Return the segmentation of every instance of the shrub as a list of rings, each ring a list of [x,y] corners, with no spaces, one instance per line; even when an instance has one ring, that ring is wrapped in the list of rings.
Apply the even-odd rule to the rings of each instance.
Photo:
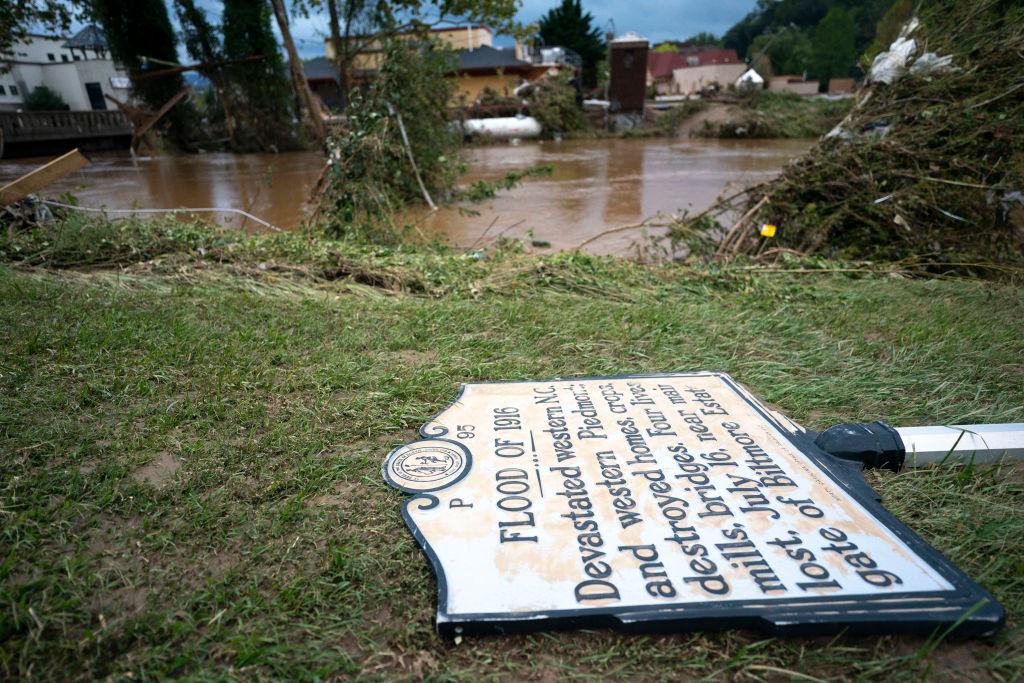
[[[25,108],[29,111],[58,111],[69,110],[69,107],[59,94],[45,86],[38,86],[25,96],[24,100]]]
[[[566,72],[561,72],[556,75],[546,77],[534,86],[530,98],[530,112],[541,124],[546,135],[556,132],[567,132],[585,129],[587,125],[578,101],[578,92],[571,82],[570,75]]]

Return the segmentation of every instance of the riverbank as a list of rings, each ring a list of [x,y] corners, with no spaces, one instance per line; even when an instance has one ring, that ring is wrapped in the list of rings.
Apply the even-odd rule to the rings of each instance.
[[[718,195],[769,180],[813,143],[808,140],[747,141],[743,140],[700,140],[681,136],[671,139],[562,141],[525,141],[517,145],[469,146],[462,153],[469,171],[457,181],[466,191],[479,181],[501,181],[507,174],[550,164],[555,168],[551,176],[530,178],[484,202],[443,206],[436,214],[422,204],[409,207],[399,222],[413,224],[425,234],[461,247],[490,243],[497,236],[549,242],[552,250],[572,248],[608,228],[642,221],[656,214],[704,210]],[[72,193],[84,207],[132,208],[229,207],[242,209],[284,230],[298,230],[306,215],[306,201],[324,165],[324,156],[314,151],[275,154],[238,155],[218,153],[161,157],[93,156],[93,164],[46,188],[46,196],[53,198]],[[608,236],[588,247],[597,253],[631,254],[631,244],[642,237],[639,231]],[[227,213],[206,218],[256,232],[267,228]],[[42,161],[3,165],[0,182],[18,177],[39,165]]]
[[[216,676],[228,669],[243,678],[426,677],[458,680],[595,677],[789,677],[794,670],[822,679],[910,680],[938,676],[1013,679],[1024,665],[1023,495],[1019,470],[951,467],[870,476],[885,505],[991,591],[1006,606],[1010,626],[994,640],[953,643],[921,638],[769,638],[746,632],[645,637],[598,631],[445,641],[433,632],[436,580],[401,520],[399,495],[379,478],[382,458],[455,396],[459,382],[712,368],[725,370],[795,419],[816,429],[849,419],[885,418],[897,425],[1022,420],[1024,340],[1021,287],[1007,282],[905,278],[890,270],[846,272],[830,261],[800,262],[791,271],[654,266],[572,252],[539,258],[508,248],[471,256],[449,249],[372,247],[293,234],[252,236],[166,220],[152,223],[66,223],[0,238],[0,449],[0,488],[5,518],[1,665],[9,678]]]
[[[622,139],[680,137],[757,140],[817,138],[829,132],[849,113],[854,101],[852,97],[842,98],[813,97],[759,90],[742,94],[726,93],[715,99],[688,100],[662,109],[655,109],[649,101],[644,123],[638,127],[610,130],[594,125],[566,134],[567,138],[580,140],[618,138]]]
[[[702,138],[737,139],[817,138],[829,132],[849,113],[854,100],[850,98],[838,99],[800,96],[795,94],[764,91],[753,91],[731,102],[721,102],[713,104],[708,111],[688,123],[686,130],[689,135]]]

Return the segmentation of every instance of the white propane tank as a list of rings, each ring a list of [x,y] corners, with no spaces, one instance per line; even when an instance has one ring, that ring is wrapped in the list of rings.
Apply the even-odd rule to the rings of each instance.
[[[542,129],[540,123],[532,116],[521,116],[478,119],[468,119],[464,121],[463,126],[464,134],[472,136],[486,136],[503,139],[516,138],[533,138],[539,136]]]

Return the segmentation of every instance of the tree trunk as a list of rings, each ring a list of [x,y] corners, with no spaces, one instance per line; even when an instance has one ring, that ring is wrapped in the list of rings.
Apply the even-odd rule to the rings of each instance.
[[[339,68],[342,81],[342,88],[347,102],[353,87],[352,68],[358,49],[353,49],[351,37],[354,23],[358,14],[362,8],[362,0],[345,0],[345,23],[344,34],[341,40],[341,48],[339,52],[340,63]]]
[[[187,22],[192,28],[196,35],[199,54],[191,55],[209,66],[201,72],[211,80],[225,118],[225,124],[231,147],[235,147],[235,126],[228,98],[228,92],[222,67],[216,64],[223,60],[223,56],[215,46],[213,39],[210,34],[212,27],[206,20],[201,11],[197,9],[193,0],[175,0],[178,8],[179,19],[183,24]]]
[[[334,61],[339,77],[339,88],[342,97],[343,107],[347,107],[349,87],[346,59],[347,49],[343,50],[337,0],[326,0],[329,13],[330,38],[334,51]],[[349,29],[346,25],[346,35]]]
[[[330,38],[334,51],[334,59],[336,67],[340,70],[341,60],[341,47],[340,24],[337,0],[326,0],[329,13],[329,20]]]
[[[289,67],[295,91],[301,106],[305,110],[312,132],[321,143],[326,137],[326,127],[318,104],[305,78],[298,53],[291,35],[286,11],[283,0],[270,0],[289,58]]]

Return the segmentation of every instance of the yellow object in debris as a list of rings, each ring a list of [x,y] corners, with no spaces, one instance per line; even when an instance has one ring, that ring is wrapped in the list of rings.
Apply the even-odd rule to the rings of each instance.
[[[776,226],[772,224],[763,224],[760,233],[762,237],[766,237],[770,238],[775,236],[776,232]]]

